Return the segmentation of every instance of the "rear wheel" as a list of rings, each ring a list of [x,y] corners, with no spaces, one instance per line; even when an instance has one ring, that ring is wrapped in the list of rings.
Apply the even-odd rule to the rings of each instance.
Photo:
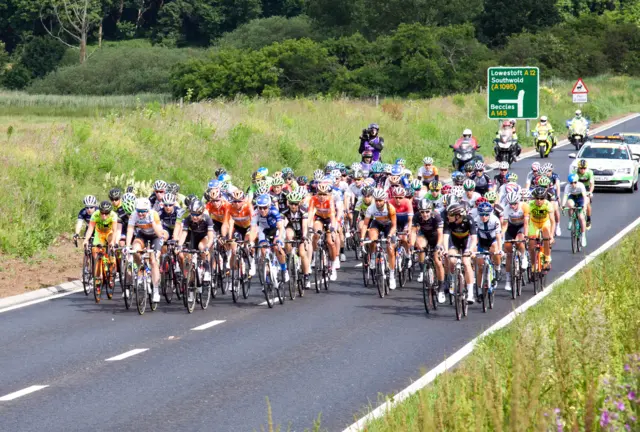
[[[381,257],[376,257],[375,275],[375,279],[378,291],[380,298],[384,297],[386,293],[385,285],[386,283],[386,277],[385,272],[383,268],[382,261]]]
[[[242,250],[240,254],[241,258],[241,265],[242,267],[240,272],[241,276],[240,280],[243,298],[247,300],[251,284],[251,276],[247,276],[251,265],[249,258],[245,252]]]
[[[133,259],[131,261],[126,263],[124,274],[124,281],[123,290],[124,296],[125,306],[128,311],[129,307],[130,309],[133,290],[134,283],[135,271]]]
[[[290,300],[295,300],[297,294],[298,276],[298,272],[296,266],[295,250],[294,252],[293,250],[289,257],[288,269],[287,270],[289,273],[289,278],[288,287]]]
[[[95,271],[93,272],[94,276],[96,274],[99,276],[93,278],[93,283],[94,299],[97,304],[101,301],[101,291],[103,283],[102,279],[104,275],[103,268],[102,270],[103,264],[102,256],[98,254],[98,258],[95,263]]]
[[[211,298],[211,291],[210,287],[212,278],[209,271],[209,281],[201,281],[201,285],[198,289],[199,292],[198,295],[200,302],[201,309],[207,309],[209,303]],[[204,276],[204,272],[208,271],[208,262],[202,266],[203,274]]]
[[[239,254],[236,254],[236,262],[232,269],[231,274],[231,291],[233,302],[236,304],[240,295],[239,290],[240,292],[241,278],[240,271],[241,261]]]
[[[264,293],[267,304],[269,308],[272,308],[275,302],[275,290],[273,287],[273,283],[278,283],[271,280],[271,269],[270,264],[266,259],[264,263],[264,269],[265,273],[262,278],[265,280],[264,287]]]
[[[188,270],[186,280],[187,278],[185,293],[184,292],[186,306],[189,313],[193,313],[195,307],[197,295],[197,282],[196,267],[191,263]]]
[[[173,283],[174,278],[172,264],[171,260],[168,254],[165,254],[162,258],[160,266],[160,277],[161,275],[160,283],[161,291],[167,303],[170,304],[172,301],[174,288]]]
[[[91,253],[85,252],[83,260],[82,282],[85,295],[88,296],[89,292],[92,290],[93,286],[93,272],[92,274],[93,266],[93,261]]]
[[[479,296],[480,296],[479,300],[482,304],[482,312],[486,313],[488,305],[488,300],[489,276],[489,265],[485,264],[483,266],[481,283],[479,286]]]
[[[459,280],[458,275],[460,271],[459,269],[456,269],[454,273],[453,282],[453,289],[454,293],[453,296],[455,305],[456,319],[460,321],[463,316],[463,303],[467,303],[465,298],[464,300],[463,287],[459,286]]]
[[[142,315],[145,313],[147,304],[147,295],[145,283],[143,274],[142,276],[140,272],[134,277],[133,281],[135,289],[135,296],[137,309],[139,314]]]
[[[399,283],[400,287],[404,287],[406,283],[407,279],[407,273],[408,269],[406,267],[406,263],[404,253],[400,253],[402,254],[398,254],[398,258],[396,264],[397,269],[398,267],[399,273]]]

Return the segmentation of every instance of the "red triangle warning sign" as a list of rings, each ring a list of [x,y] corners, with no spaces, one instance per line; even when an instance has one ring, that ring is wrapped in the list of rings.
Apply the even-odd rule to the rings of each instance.
[[[589,91],[582,79],[580,77],[574,85],[572,90],[572,94],[585,94],[589,93]]]

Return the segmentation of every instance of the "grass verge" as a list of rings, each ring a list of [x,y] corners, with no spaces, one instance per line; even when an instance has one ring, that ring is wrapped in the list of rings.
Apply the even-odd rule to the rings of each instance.
[[[140,104],[131,112],[111,111],[98,117],[72,118],[57,117],[53,123],[46,123],[43,117],[0,116],[0,158],[5,169],[0,174],[0,189],[6,192],[0,208],[0,251],[27,257],[47,246],[61,233],[71,229],[84,195],[93,194],[103,200],[106,196],[105,174],[112,173],[113,177],[133,172],[137,180],[153,180],[159,178],[180,183],[183,193],[200,193],[217,166],[226,166],[238,186],[247,185],[252,171],[262,165],[272,170],[290,166],[298,173],[307,175],[331,159],[350,163],[357,159],[358,136],[362,128],[374,121],[379,123],[386,142],[385,160],[403,156],[411,168],[416,168],[427,154],[433,156],[439,166],[449,166],[452,152],[448,147],[466,127],[471,127],[483,145],[481,152],[490,154],[497,123],[486,119],[486,94],[477,93],[425,100],[383,100],[377,108],[372,101],[317,99],[278,100],[242,99],[228,103],[218,101],[185,105],[152,103]],[[591,103],[584,105],[583,112],[595,122],[640,109],[640,78],[610,77],[588,79]],[[563,135],[563,122],[574,113],[570,93],[572,82],[556,81],[541,90],[541,109]],[[120,99],[81,97],[50,97],[54,112],[61,112],[64,100],[91,107],[92,101]],[[38,111],[22,101],[21,112]],[[34,96],[35,107],[49,97]],[[91,113],[93,108],[81,108]]]
[[[549,431],[640,430],[640,298],[640,267],[635,264],[634,259],[640,246],[640,230],[636,229],[613,249],[604,253],[572,278],[556,287],[546,299],[517,318],[511,325],[482,339],[472,354],[453,371],[441,375],[430,385],[396,406],[384,416],[366,425],[366,432],[407,431]]]

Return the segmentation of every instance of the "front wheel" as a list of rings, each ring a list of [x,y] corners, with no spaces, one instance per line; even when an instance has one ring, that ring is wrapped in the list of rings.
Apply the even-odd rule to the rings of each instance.
[[[185,302],[186,307],[189,313],[193,313],[195,307],[197,295],[197,281],[196,268],[194,265],[190,265],[187,274],[186,281],[186,285],[184,294]]]
[[[139,315],[143,315],[145,313],[147,304],[147,298],[146,285],[144,279],[144,277],[139,274],[134,277],[133,281],[135,288],[135,292],[136,304]]]

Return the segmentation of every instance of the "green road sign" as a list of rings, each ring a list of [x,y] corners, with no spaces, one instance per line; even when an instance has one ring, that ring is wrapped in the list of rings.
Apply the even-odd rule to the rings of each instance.
[[[487,73],[487,114],[490,119],[537,119],[539,115],[539,67],[489,67]]]

